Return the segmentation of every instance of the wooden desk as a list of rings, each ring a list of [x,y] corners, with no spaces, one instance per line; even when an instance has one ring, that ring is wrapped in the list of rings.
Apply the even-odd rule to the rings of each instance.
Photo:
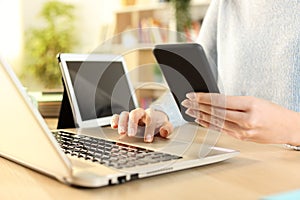
[[[58,129],[57,128],[58,119],[56,118],[44,118],[44,119],[50,130]]]
[[[2,158],[0,158],[0,199],[111,199],[126,199],[130,200],[139,199],[193,199],[256,199],[268,195],[292,190],[300,188],[299,179],[300,181],[300,152],[288,150],[276,145],[263,145],[239,141],[224,135],[219,140],[220,146],[230,147],[241,151],[241,155],[223,162],[206,166],[139,180],[129,182],[125,184],[95,189],[81,189],[67,186],[53,179],[47,177]]]

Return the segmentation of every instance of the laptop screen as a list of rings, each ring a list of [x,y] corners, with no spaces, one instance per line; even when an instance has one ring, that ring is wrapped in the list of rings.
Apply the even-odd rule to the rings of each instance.
[[[121,55],[99,54],[59,54],[59,60],[61,69],[71,106],[75,124],[80,128],[101,126],[110,124],[110,119],[113,114],[118,114],[124,111],[129,111],[137,107],[137,102],[134,91],[128,76],[124,60]]]

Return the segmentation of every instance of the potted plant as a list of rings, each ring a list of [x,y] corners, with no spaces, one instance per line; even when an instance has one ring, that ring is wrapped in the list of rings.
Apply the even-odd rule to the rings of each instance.
[[[179,33],[183,33],[184,32],[190,28],[192,23],[190,11],[190,4],[191,0],[170,0],[170,3],[173,5],[175,12],[176,28]]]
[[[49,1],[43,5],[42,9],[39,15],[44,22],[44,26],[37,28],[31,28],[28,32],[26,39],[25,52],[26,57],[25,66],[23,73],[23,77],[28,72],[34,76],[43,86],[43,88],[52,89],[61,88],[61,75],[56,58],[56,55],[60,52],[70,52],[75,45],[74,30],[74,7],[75,6],[58,1]]]

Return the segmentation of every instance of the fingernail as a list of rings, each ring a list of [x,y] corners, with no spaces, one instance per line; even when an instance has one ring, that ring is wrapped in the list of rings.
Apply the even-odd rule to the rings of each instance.
[[[117,128],[118,126],[116,123],[112,122],[111,124],[112,128]]]
[[[160,135],[163,137],[167,137],[168,135],[168,131],[164,128],[162,128],[160,132]]]
[[[193,110],[189,109],[188,109],[184,112],[189,115],[194,115],[195,114]]]
[[[133,128],[129,128],[128,131],[128,136],[134,136],[134,129]]]
[[[152,142],[153,138],[151,135],[147,135],[145,139],[146,142]]]
[[[196,98],[196,97],[195,93],[189,93],[185,95],[187,96],[186,97],[190,99],[191,100],[197,99]]]
[[[187,100],[185,100],[181,102],[181,105],[185,107],[190,107],[190,102]]]
[[[119,129],[118,130],[120,134],[121,134],[126,132],[124,127],[123,126],[119,126]]]
[[[112,128],[115,129],[119,127],[117,125],[113,125]]]

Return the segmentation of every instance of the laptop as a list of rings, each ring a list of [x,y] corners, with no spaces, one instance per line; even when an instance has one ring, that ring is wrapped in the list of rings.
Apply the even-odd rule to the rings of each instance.
[[[235,150],[218,147],[210,147],[210,152],[204,157],[199,157],[199,150],[202,147],[201,140],[198,136],[205,134],[207,130],[195,125],[188,123],[175,129],[170,139],[165,139],[156,137],[154,143],[150,144],[145,144],[141,138],[120,138],[116,131],[108,127],[95,127],[87,128],[50,131],[36,107],[33,106],[22,85],[8,64],[0,58],[0,93],[1,99],[0,108],[1,112],[0,117],[1,121],[0,144],[0,155],[5,158],[54,178],[68,185],[86,187],[99,187],[122,183],[137,179],[219,162],[233,157],[239,153]],[[208,134],[214,134],[213,131]]]
[[[77,127],[84,128],[110,125],[110,121],[113,114],[132,110],[138,106],[138,105],[134,90],[129,79],[126,66],[123,58],[121,55],[107,54],[86,54],[62,53],[57,56],[61,71],[65,87],[70,103],[75,125]]]

